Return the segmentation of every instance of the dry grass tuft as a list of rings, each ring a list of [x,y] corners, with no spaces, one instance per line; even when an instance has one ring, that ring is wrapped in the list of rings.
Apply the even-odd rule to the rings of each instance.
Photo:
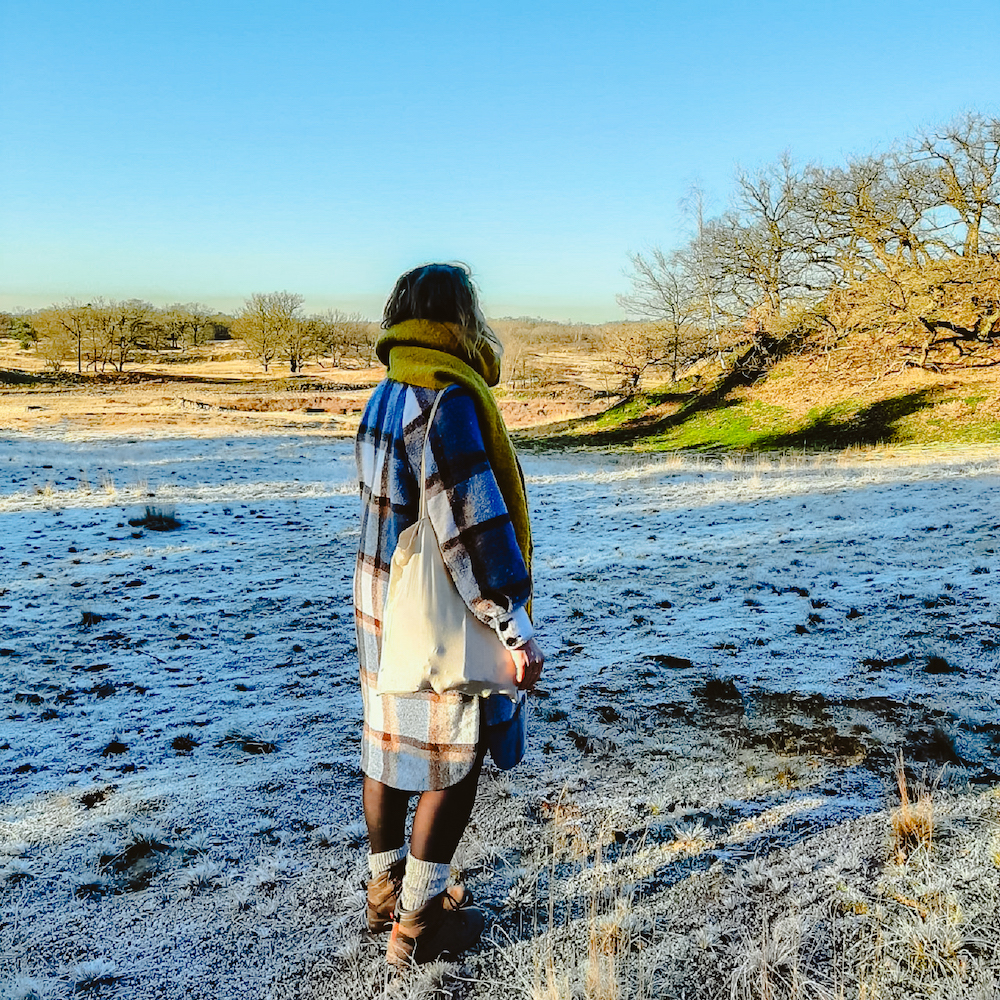
[[[73,984],[74,992],[80,993],[92,990],[99,991],[101,987],[113,984],[119,975],[115,962],[103,959],[94,959],[77,964],[70,972],[70,978]]]
[[[755,939],[746,929],[734,947],[729,985],[731,1000],[775,1000],[779,997],[804,997],[818,994],[822,986],[810,979],[800,964],[800,951],[807,924],[800,915],[792,914],[776,919],[770,926],[765,919],[759,939]]]
[[[711,833],[702,822],[696,821],[689,824],[683,824],[675,827],[675,839],[666,846],[667,850],[681,854],[698,855],[712,847],[714,843]]]
[[[536,957],[535,968],[535,979],[530,992],[531,1000],[572,1000],[572,990],[568,976],[565,972],[557,973],[555,964],[550,954],[545,962]]]
[[[934,828],[934,808],[931,789],[922,783],[916,790],[915,799],[911,794],[907,781],[902,751],[897,756],[895,774],[900,797],[900,806],[891,813],[892,847],[896,861],[903,865],[914,852],[920,850],[929,851],[932,845]]]

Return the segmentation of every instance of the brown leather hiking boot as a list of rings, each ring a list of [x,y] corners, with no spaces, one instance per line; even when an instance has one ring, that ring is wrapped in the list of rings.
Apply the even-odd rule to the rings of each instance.
[[[392,867],[367,883],[367,924],[370,932],[376,934],[389,929],[398,898],[401,892],[402,881],[405,873],[405,858],[393,863]],[[460,884],[449,887],[445,890],[456,907],[461,908],[472,904],[472,893]]]
[[[447,890],[434,897],[421,907],[406,912],[397,906],[386,958],[390,965],[400,967],[432,961],[444,954],[455,955],[469,948],[479,940],[485,925],[485,916],[481,910],[471,907],[459,907]]]
[[[368,930],[372,933],[379,933],[388,929],[391,924],[393,912],[401,891],[402,882],[405,871],[405,858],[394,863],[389,869],[367,883],[367,906],[366,910]]]

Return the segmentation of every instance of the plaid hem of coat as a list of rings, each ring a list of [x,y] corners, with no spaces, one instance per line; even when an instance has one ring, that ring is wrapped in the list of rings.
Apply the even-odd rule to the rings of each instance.
[[[455,784],[469,773],[482,738],[499,767],[511,767],[522,758],[526,740],[526,705],[523,693],[516,703],[502,695],[484,699],[453,693],[422,692],[411,695],[379,695],[376,690],[383,613],[391,559],[399,534],[418,519],[420,461],[429,413],[437,391],[386,380],[377,386],[362,416],[356,446],[362,504],[360,544],[353,583],[364,718],[361,763],[365,774],[389,786],[411,791],[436,790]],[[455,586],[471,610],[510,646],[522,645],[532,634],[524,609],[530,596],[530,582],[507,509],[488,460],[473,402],[466,390],[456,386],[444,391],[428,439],[425,486],[428,513]]]

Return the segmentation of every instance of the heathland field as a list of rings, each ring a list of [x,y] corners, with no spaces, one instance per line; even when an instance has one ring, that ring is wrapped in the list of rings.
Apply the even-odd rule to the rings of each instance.
[[[994,448],[854,448],[839,452],[718,457],[547,451],[524,458],[536,537],[536,615],[549,662],[532,705],[530,755],[511,773],[487,768],[475,817],[454,864],[490,919],[482,944],[460,960],[390,981],[382,961],[385,943],[363,934],[364,831],[358,797],[359,718],[350,582],[356,543],[356,494],[348,412],[282,414],[166,404],[157,418],[115,420],[102,389],[77,417],[65,410],[24,428],[5,411],[0,457],[0,958],[4,997],[409,998],[993,997],[998,983],[1000,817],[997,559],[1000,458]]]

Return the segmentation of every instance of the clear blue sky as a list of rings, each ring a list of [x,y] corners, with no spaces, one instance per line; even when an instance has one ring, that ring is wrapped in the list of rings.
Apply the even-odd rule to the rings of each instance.
[[[698,182],[715,210],[725,204],[735,167],[761,165],[788,150],[800,161],[838,162],[971,108],[995,114],[1000,93],[1000,62],[988,50],[1000,13],[996,0],[684,2],[401,2],[153,0],[0,0],[0,307],[35,307],[69,296],[144,297],[156,302],[199,300],[231,310],[253,291],[285,289],[305,294],[307,309],[358,308],[375,317],[398,272],[425,260],[464,259],[474,267],[488,313],[598,320],[617,318],[628,252],[683,240],[680,200]]]

